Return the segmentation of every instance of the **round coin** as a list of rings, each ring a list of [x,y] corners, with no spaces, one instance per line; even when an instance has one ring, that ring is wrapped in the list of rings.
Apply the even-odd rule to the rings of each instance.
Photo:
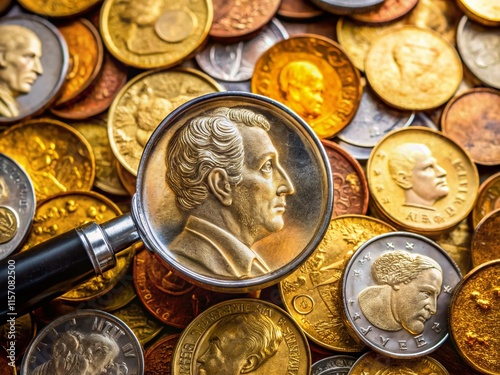
[[[26,171],[32,180],[37,200],[38,201],[52,195],[69,191],[89,191],[93,184],[95,176],[95,158],[91,147],[87,140],[77,131],[69,126],[57,120],[43,118],[31,120],[15,125],[3,132],[0,138],[0,151],[15,159]]]
[[[80,373],[84,368],[88,373],[97,374],[110,371],[114,373],[142,374],[144,370],[144,359],[142,349],[136,337],[132,331],[123,321],[108,313],[97,310],[79,310],[63,316],[51,322],[40,331],[31,344],[21,363],[21,375],[38,374],[60,374]]]
[[[316,7],[311,3],[307,0],[282,0],[278,9],[277,14],[282,17],[298,21],[305,21],[322,15],[324,12],[320,9]]]
[[[100,29],[103,40],[110,53],[123,63],[127,65],[142,69],[163,68],[171,67],[189,58],[207,37],[213,17],[212,2],[207,0],[192,1],[181,4],[167,0],[106,0],[103,5],[100,16]]]
[[[366,57],[365,64],[366,77],[377,95],[390,105],[403,110],[426,110],[435,108],[447,102],[453,95],[459,86],[463,75],[460,57],[452,45],[435,32],[413,26],[405,26],[385,34],[374,41]]]
[[[500,319],[500,259],[482,264],[468,273],[457,287],[453,294],[453,298],[450,305],[449,319],[451,338],[455,347],[463,360],[474,369],[484,374],[500,374],[500,364],[497,359],[500,351],[500,342],[496,328]]]
[[[483,182],[480,187],[478,195],[476,204],[472,212],[472,223],[474,229],[484,216],[493,210],[500,209],[500,172],[499,172],[492,175]]]
[[[30,11],[44,16],[53,17],[71,17],[85,12],[101,1],[102,0],[81,0],[77,1],[65,0],[20,0],[19,2],[22,6]]]
[[[291,37],[276,44],[265,52],[257,62],[251,84],[252,92],[263,95],[279,101],[294,111],[306,121],[320,138],[328,138],[333,136],[346,126],[352,119],[359,105],[362,94],[362,89],[359,73],[341,47],[330,39],[311,34]]]
[[[394,232],[379,235],[367,241],[352,255],[345,269],[342,279],[342,290],[343,310],[347,324],[363,343],[378,352],[390,357],[405,359],[423,356],[437,349],[448,337],[447,313],[452,293],[461,276],[460,270],[448,254],[435,243],[425,237],[409,232]]]
[[[470,18],[477,22],[482,24],[486,26],[491,26],[495,27],[500,25],[500,9],[495,1],[485,0],[457,0],[457,3],[462,11]]]
[[[367,166],[367,177],[369,189],[374,202],[385,216],[399,228],[423,234],[441,234],[459,224],[473,210],[479,185],[479,179],[477,169],[467,153],[457,144],[438,131],[418,126],[412,126],[391,132],[377,144],[370,155]]]
[[[144,375],[171,375],[171,359],[175,346],[179,340],[180,334],[174,334],[165,337],[156,342],[150,347],[147,350],[145,354],[145,360],[146,366]]]
[[[374,23],[376,24],[390,22],[400,18],[404,16],[414,8],[417,4],[419,0],[385,0],[382,5],[374,10],[368,12],[356,13],[350,15],[350,17],[358,21],[366,23]]]
[[[28,236],[34,216],[36,203],[35,192],[31,179],[23,168],[15,161],[9,157],[0,153],[0,259],[4,259],[17,250],[22,244]]]
[[[500,223],[500,209],[497,209],[485,215],[475,228],[472,236],[471,245],[471,250],[472,266],[475,267],[492,260],[500,259],[500,236],[498,236],[498,230]]]
[[[172,375],[183,374],[218,374],[222,365],[226,369],[232,369],[236,373],[248,373],[277,375],[286,372],[301,375],[311,374],[311,356],[306,337],[291,317],[284,311],[275,305],[263,301],[251,299],[236,299],[220,303],[212,307],[193,320],[191,324],[184,330],[176,346],[172,357],[171,368]]]
[[[8,355],[13,355],[14,359],[10,358],[9,362],[14,362],[22,358],[29,345],[34,338],[37,330],[37,326],[30,312],[29,314],[15,317],[15,319],[10,319],[7,323],[0,327],[0,348],[10,349],[13,352]],[[4,375],[2,373],[2,366],[0,366],[0,375]]]
[[[0,18],[0,47],[8,57],[8,62],[3,62],[0,77],[0,125],[16,123],[25,118],[39,114],[55,100],[63,85],[69,63],[69,58],[67,45],[62,35],[54,25],[46,20],[31,14]]]
[[[383,4],[384,0],[311,0],[313,4],[326,11],[335,14],[343,15],[355,13],[360,12],[366,12],[375,9],[382,4]]]
[[[328,349],[344,352],[355,352],[364,350],[364,345],[350,336],[342,317],[342,304],[339,292],[342,272],[351,256],[364,242],[377,235],[395,230],[394,228],[379,220],[370,217],[358,215],[346,215],[332,219],[323,240],[308,260],[296,271],[279,283],[281,298],[287,310],[313,342]]]
[[[465,218],[451,231],[437,237],[436,242],[452,257],[459,267],[463,275],[467,274],[472,269],[471,252],[471,248],[472,228],[470,227],[468,218]]]
[[[483,165],[500,165],[500,159],[500,120],[500,91],[487,88],[476,88],[464,92],[450,100],[443,111],[441,118],[441,127],[444,134],[459,144],[469,152],[471,158],[475,163]]]
[[[354,357],[345,355],[336,355],[329,357],[325,358],[314,363],[311,368],[311,375],[348,375],[352,365],[358,360]]]

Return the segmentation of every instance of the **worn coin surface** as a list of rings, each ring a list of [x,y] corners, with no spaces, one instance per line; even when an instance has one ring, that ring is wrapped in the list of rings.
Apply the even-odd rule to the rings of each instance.
[[[11,158],[4,154],[0,153],[0,259],[5,258],[18,249],[28,236],[31,227],[35,212],[36,200],[34,188],[31,179],[23,167]]]
[[[480,186],[476,204],[472,212],[472,223],[474,229],[484,216],[493,210],[500,209],[500,172],[499,172],[492,175],[483,182]]]
[[[500,259],[500,236],[498,236],[498,230],[500,223],[500,209],[497,209],[485,215],[475,228],[472,236],[471,245],[472,266],[476,267],[491,260]]]
[[[273,304],[255,299],[234,299],[214,306],[204,312],[196,318],[192,322],[183,332],[175,348],[172,358],[171,367],[172,375],[181,374],[216,374],[221,366],[233,369],[235,373],[248,373],[276,375],[286,373],[291,373],[299,375],[309,375],[311,370],[311,356],[307,340],[303,332],[295,322],[285,311]]]
[[[365,64],[366,76],[372,88],[384,101],[393,106],[405,110],[426,110],[435,108],[447,102],[453,95],[462,81],[463,72],[460,58],[453,46],[438,34],[428,29],[423,29],[413,26],[405,26],[399,29],[393,30],[374,41],[366,57]],[[436,82],[441,82],[437,86]]]
[[[0,327],[0,347],[9,348],[14,338],[15,353],[9,354],[14,356],[16,361],[22,358],[29,345],[34,338],[37,330],[37,325],[31,313],[15,317],[15,330],[11,331],[12,324],[9,322]],[[0,374],[2,374],[0,365]]]
[[[77,1],[67,0],[20,0],[19,3],[25,8],[33,12],[44,16],[53,17],[71,17],[82,13],[88,10],[101,1],[99,0],[81,0]]]
[[[324,358],[314,363],[311,368],[311,375],[348,375],[353,364],[356,362],[357,358],[355,357],[344,355],[336,355],[330,357]]]
[[[463,275],[467,274],[472,269],[471,250],[471,242],[473,230],[470,225],[468,218],[465,218],[450,232],[438,236],[435,240],[453,259],[459,267]]]
[[[348,124],[355,114],[362,96],[362,88],[358,71],[344,51],[337,43],[330,39],[316,35],[297,35],[276,44],[265,52],[257,62],[251,82],[251,89],[253,93],[261,94],[276,100],[284,104],[294,111],[306,121],[320,138],[328,138],[333,136]]]
[[[355,13],[360,12],[364,12],[369,11],[383,4],[384,0],[312,0],[312,3],[324,10],[331,13],[336,14],[343,15]]]
[[[21,363],[21,375],[28,375],[36,373],[45,374],[60,374],[80,373],[84,369],[91,374],[97,374],[105,372],[111,373],[142,374],[144,370],[144,359],[142,349],[136,337],[132,331],[123,321],[108,313],[97,310],[87,310],[83,309],[63,316],[51,322],[40,331],[31,344]]]
[[[67,45],[62,35],[54,25],[46,20],[34,15],[20,15],[9,17],[0,18],[0,42],[7,47],[6,51],[11,53],[10,57],[13,61],[2,70],[2,77],[0,81],[0,125],[16,123],[25,118],[37,115],[53,103],[61,89],[65,79],[69,64],[69,57]],[[15,38],[21,42],[15,44],[11,43]]]
[[[342,317],[342,303],[340,292],[341,276],[348,261],[354,252],[366,241],[375,236],[396,230],[394,228],[379,220],[367,216],[355,215],[345,215],[331,220],[329,227],[322,241],[310,258],[296,271],[279,283],[281,298],[287,310],[301,327],[309,338],[315,343],[331,350],[346,352],[362,351],[365,346],[350,336]]]
[[[162,338],[149,347],[145,353],[145,375],[171,375],[171,358],[176,344],[177,344],[180,334],[173,334]]]
[[[381,6],[371,11],[351,14],[350,17],[358,21],[368,23],[374,23],[376,24],[390,22],[400,18],[404,16],[414,8],[417,4],[419,0],[386,0]]]
[[[437,349],[448,338],[448,329],[447,312],[454,289],[461,278],[460,270],[450,256],[435,243],[423,236],[409,232],[394,232],[376,236],[365,242],[352,256],[349,260],[342,278],[342,302],[346,321],[351,330],[363,343],[379,353],[396,358],[407,359],[425,355]]]
[[[500,260],[494,260],[483,264],[471,271],[456,288],[451,302],[449,318],[451,337],[459,354],[466,363],[476,370],[484,374],[500,374],[500,364],[497,359],[500,351],[500,340],[498,334],[498,323],[500,319]]]

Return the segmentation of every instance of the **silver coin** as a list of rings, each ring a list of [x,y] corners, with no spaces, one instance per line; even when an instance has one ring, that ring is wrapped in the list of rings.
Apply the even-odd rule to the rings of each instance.
[[[425,355],[437,349],[447,338],[449,333],[447,319],[447,313],[453,290],[461,278],[460,270],[450,256],[438,245],[425,237],[409,232],[393,232],[374,237],[362,245],[353,255],[346,267],[342,282],[343,305],[346,321],[353,332],[365,344],[381,354],[396,358],[413,358]]]
[[[36,203],[35,191],[31,180],[25,170],[15,161],[4,154],[0,153],[0,259],[3,259],[18,249],[28,235],[34,218]]]
[[[310,0],[313,4],[326,11],[334,14],[345,15],[355,13],[371,11],[386,0]]]
[[[464,63],[471,72],[481,81],[485,84],[500,90],[500,28],[486,27],[473,22],[468,17],[463,16],[459,23],[457,31],[457,49]]]
[[[0,19],[0,46],[9,56],[9,60],[5,65],[0,73],[0,123],[15,123],[22,119],[39,113],[49,106],[55,100],[63,85],[69,65],[69,56],[66,42],[56,27],[45,19],[31,15],[20,15]]]
[[[366,85],[363,90],[362,99],[354,117],[346,128],[336,135],[338,138],[348,143],[361,147],[374,147],[381,138],[391,131],[409,126],[412,122],[415,116],[414,112],[403,111],[399,111],[388,106],[375,96],[372,91]]]
[[[416,112],[412,122],[411,121],[411,126],[421,126],[429,128],[436,130],[439,130],[438,126],[431,120],[428,116],[421,112]]]
[[[50,323],[41,330],[30,345],[21,364],[21,375],[41,375],[76,374],[80,375],[115,374],[140,375],[144,373],[144,359],[142,349],[137,338],[132,331],[123,321],[108,313],[97,310],[78,310],[58,318]]]
[[[355,362],[356,362],[357,358],[352,356],[344,355],[337,355],[325,358],[324,358],[314,363],[311,367],[311,375],[347,375]]]
[[[262,54],[279,41],[289,38],[286,30],[279,20],[273,18],[271,22],[266,26],[253,38],[249,40],[231,44],[225,44],[209,42],[203,50],[195,56],[197,62],[202,69],[213,78],[231,82],[237,82],[250,80],[253,74],[254,68],[257,61]]]

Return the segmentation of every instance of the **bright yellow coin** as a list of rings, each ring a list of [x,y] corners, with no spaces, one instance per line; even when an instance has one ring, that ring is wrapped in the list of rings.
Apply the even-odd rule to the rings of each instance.
[[[96,4],[100,2],[100,0],[80,0],[76,1],[72,0],[19,0],[20,5],[33,12],[44,16],[55,17],[68,17],[80,14],[86,11]]]
[[[457,2],[459,6],[464,12],[467,16],[475,21],[487,26],[500,26],[500,2],[497,0],[458,0]]]

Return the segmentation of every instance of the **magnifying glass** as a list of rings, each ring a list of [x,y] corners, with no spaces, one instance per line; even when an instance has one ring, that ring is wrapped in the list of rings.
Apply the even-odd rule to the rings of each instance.
[[[278,282],[299,267],[320,242],[328,226],[333,210],[333,187],[329,161],[319,140],[309,125],[285,106],[271,99],[253,94],[237,92],[225,92],[204,95],[182,105],[166,117],[151,136],[143,152],[138,170],[136,192],[132,199],[131,212],[103,224],[89,223],[0,262],[0,313],[4,321],[12,314],[23,314],[58,296],[96,274],[101,274],[115,265],[115,254],[139,240],[175,273],[191,283],[213,291],[241,293],[261,289]]]

